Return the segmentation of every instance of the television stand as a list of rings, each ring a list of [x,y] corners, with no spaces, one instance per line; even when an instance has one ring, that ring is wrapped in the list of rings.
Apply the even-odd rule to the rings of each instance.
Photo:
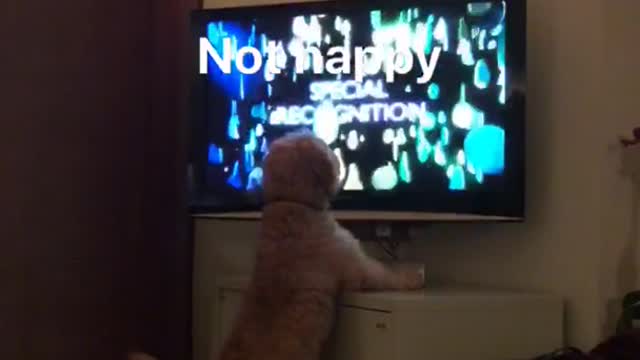
[[[447,286],[411,292],[362,292],[346,293],[339,301],[337,322],[329,346],[328,360],[393,360],[434,359],[461,360],[465,359],[494,360],[529,359],[563,346],[563,304],[561,299],[549,295],[467,287]],[[225,278],[217,283],[218,304],[214,327],[219,330],[214,338],[215,348],[219,350],[224,338],[228,335],[248,282],[248,278]]]

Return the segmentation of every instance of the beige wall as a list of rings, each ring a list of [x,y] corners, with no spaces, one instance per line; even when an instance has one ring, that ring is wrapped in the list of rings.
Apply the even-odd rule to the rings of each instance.
[[[600,217],[599,241],[600,299],[602,304],[620,306],[617,302],[621,295],[630,290],[640,288],[640,226],[640,182],[634,188],[628,179],[618,175],[620,168],[618,151],[609,148],[601,152],[604,161],[601,168],[598,191],[601,195],[602,206],[598,213]],[[627,132],[634,126],[640,126],[640,117],[637,110],[640,98],[640,48],[631,44],[638,43],[634,38],[640,33],[640,23],[636,22],[640,15],[640,2],[612,1],[603,6],[605,42],[603,49],[605,56],[602,70],[606,76],[602,89],[606,96],[603,105],[605,113],[600,127],[609,140],[617,134]],[[611,326],[606,317],[605,306],[598,308],[604,329]]]
[[[621,275],[636,267],[637,259],[623,256],[631,241],[638,242],[637,232],[631,231],[639,217],[631,218],[631,189],[629,180],[617,174],[619,153],[615,146],[617,135],[639,121],[633,111],[639,91],[638,50],[631,45],[634,33],[639,34],[640,5],[626,1],[612,1],[586,0],[577,5],[574,1],[528,0],[528,126],[527,223],[505,225],[469,224],[438,225],[414,229],[412,242],[405,250],[408,259],[426,261],[431,277],[448,281],[468,282],[550,292],[563,295],[567,300],[566,333],[569,344],[589,348],[602,338],[610,325],[606,305],[634,285],[633,280]],[[219,255],[208,265],[240,270],[249,264],[256,224],[208,222],[197,226],[204,241],[196,243],[196,257],[206,257],[214,252]],[[211,268],[199,273],[206,279],[218,271]],[[248,2],[228,1],[223,6]],[[623,271],[618,263],[625,258]]]

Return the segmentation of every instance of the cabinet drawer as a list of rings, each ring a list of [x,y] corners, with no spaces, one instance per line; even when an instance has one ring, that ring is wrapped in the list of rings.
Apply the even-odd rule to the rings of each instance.
[[[394,330],[390,313],[379,311],[346,306],[340,306],[338,312],[336,327],[329,345],[329,350],[326,360],[351,360],[355,359],[378,360],[388,360],[393,356],[394,334]]]

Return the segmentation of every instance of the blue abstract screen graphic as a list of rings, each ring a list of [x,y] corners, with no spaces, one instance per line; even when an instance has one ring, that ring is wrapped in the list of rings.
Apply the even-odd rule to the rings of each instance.
[[[341,166],[340,175],[345,193],[469,193],[501,190],[509,167],[508,141],[511,137],[509,122],[518,121],[506,115],[510,79],[507,50],[509,2],[457,2],[454,7],[441,3],[394,9],[370,8],[356,12],[320,11],[294,14],[271,12],[267,15],[210,17],[198,31],[220,55],[230,50],[231,65],[229,71],[224,72],[212,58],[208,59],[207,87],[205,104],[207,165],[204,174],[204,184],[222,197],[259,192],[262,184],[262,165],[271,142],[289,132],[306,128],[325,141],[337,156]],[[355,75],[356,47],[378,49],[383,56],[378,68],[373,58],[363,57],[364,75],[360,82]],[[413,65],[408,71],[396,74],[391,82],[386,76],[385,67]],[[433,69],[426,82],[416,80],[427,76],[420,59],[425,59]],[[393,57],[400,51],[409,52],[410,59]],[[259,57],[247,56],[248,47],[255,49]],[[332,53],[328,50],[338,45],[345,53]],[[238,70],[258,66],[259,70],[249,73]],[[330,72],[330,68],[351,69],[340,73]]]

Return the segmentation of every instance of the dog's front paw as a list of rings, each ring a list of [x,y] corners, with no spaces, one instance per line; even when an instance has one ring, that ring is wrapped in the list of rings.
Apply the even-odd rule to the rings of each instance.
[[[407,270],[404,276],[406,280],[406,286],[407,290],[415,290],[423,288],[425,283],[424,270]]]
[[[414,290],[423,288],[425,284],[425,270],[423,265],[405,264],[395,266],[395,271],[401,276],[403,283],[403,288],[407,290]]]

